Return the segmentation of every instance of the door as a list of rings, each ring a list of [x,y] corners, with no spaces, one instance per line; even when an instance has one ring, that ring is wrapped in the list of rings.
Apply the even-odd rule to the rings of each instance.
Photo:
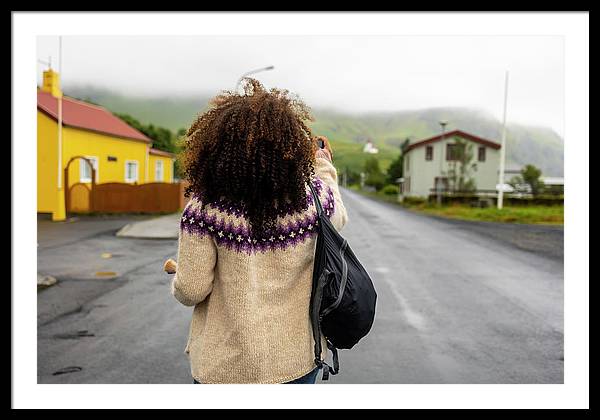
[[[448,191],[448,178],[446,177],[435,177],[434,182],[434,188],[437,192],[438,187],[439,189],[440,187],[443,192]]]

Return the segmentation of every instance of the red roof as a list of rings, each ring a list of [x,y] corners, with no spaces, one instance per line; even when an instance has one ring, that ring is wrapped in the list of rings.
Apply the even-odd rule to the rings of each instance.
[[[151,143],[152,140],[114,115],[105,108],[74,99],[69,97],[63,96],[62,105],[62,120],[64,125],[111,135],[124,138]],[[37,95],[37,108],[52,118],[58,120],[58,100],[49,93],[44,91],[38,90]]]
[[[443,135],[444,138],[447,139],[457,136],[470,140],[474,142],[479,143],[491,148],[496,149],[500,149],[501,145],[493,141],[489,140],[467,133],[460,130],[453,130]],[[411,144],[406,148],[405,153],[415,148],[428,144],[436,142],[442,139],[442,134],[435,136],[427,139],[421,140]]]
[[[176,157],[175,156],[175,154],[170,152],[164,151],[158,149],[150,148],[149,153],[152,155],[162,156],[172,158]]]

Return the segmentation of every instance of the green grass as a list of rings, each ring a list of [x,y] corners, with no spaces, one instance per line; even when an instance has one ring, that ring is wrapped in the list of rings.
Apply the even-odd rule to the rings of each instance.
[[[540,205],[526,206],[505,206],[501,211],[495,207],[483,208],[477,208],[462,204],[444,205],[439,207],[434,203],[420,203],[412,204],[406,203],[398,204],[396,196],[387,196],[376,193],[362,192],[355,189],[359,193],[379,200],[397,204],[414,211],[441,217],[464,220],[525,224],[539,224],[560,225],[564,225],[564,206],[560,205],[544,206]]]
[[[414,206],[410,208],[429,214],[456,219],[494,222],[528,224],[543,224],[564,225],[564,208],[562,205],[550,206],[505,206],[502,210],[496,207],[482,208],[475,208],[463,205],[453,205],[438,207],[431,204]]]
[[[332,140],[331,143],[333,151],[334,163],[339,173],[343,172],[346,167],[350,170],[356,172],[360,172],[364,170],[364,164],[367,158],[374,156],[378,159],[381,170],[385,173],[390,164],[397,156],[400,152],[387,148],[380,148],[379,153],[374,155],[368,154],[362,151],[364,145],[360,144]]]

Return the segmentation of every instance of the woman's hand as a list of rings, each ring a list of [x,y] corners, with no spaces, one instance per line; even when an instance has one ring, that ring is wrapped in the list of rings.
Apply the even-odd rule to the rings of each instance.
[[[314,138],[315,142],[323,141],[324,145],[324,149],[319,147],[318,148],[315,155],[317,157],[325,158],[331,162],[333,156],[330,143],[326,136],[317,136]]]
[[[164,271],[168,273],[169,274],[175,274],[177,269],[177,263],[172,259],[168,259],[164,264],[164,268],[163,266]]]

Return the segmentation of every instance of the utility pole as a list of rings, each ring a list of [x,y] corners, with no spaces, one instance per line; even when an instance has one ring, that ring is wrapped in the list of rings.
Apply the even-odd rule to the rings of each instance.
[[[505,74],[505,84],[504,101],[503,122],[501,142],[500,157],[499,180],[497,206],[498,209],[502,209],[503,207],[504,180],[505,162],[505,158],[506,154],[505,150],[506,146],[506,124],[507,104],[508,88],[509,74],[508,69]]]
[[[440,175],[437,179],[436,187],[437,197],[436,196],[438,206],[441,206],[442,202],[442,187],[443,181],[442,183],[443,167],[443,153],[444,149],[445,129],[448,121],[443,120],[439,122],[442,129],[441,139],[440,154],[439,153],[440,161]]]

